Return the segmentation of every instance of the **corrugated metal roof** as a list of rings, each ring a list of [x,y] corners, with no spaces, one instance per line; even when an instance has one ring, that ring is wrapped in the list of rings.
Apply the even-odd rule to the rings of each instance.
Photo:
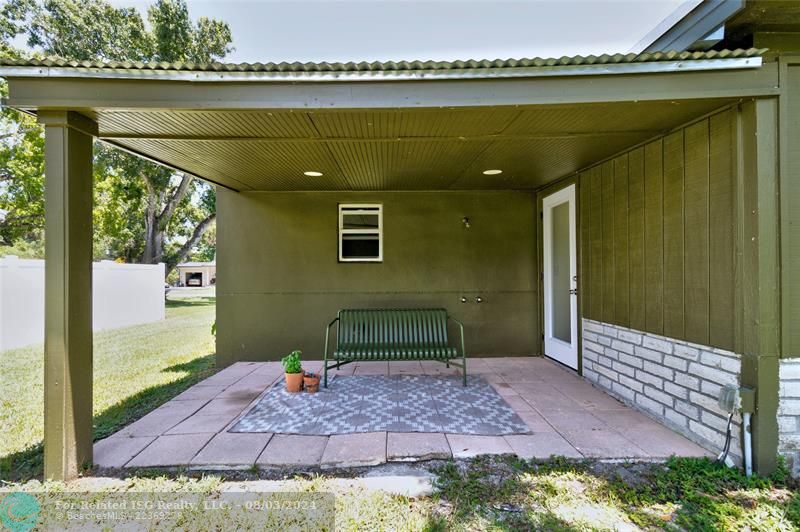
[[[0,66],[15,67],[78,68],[83,69],[165,71],[218,72],[305,73],[328,73],[438,71],[531,68],[602,65],[695,61],[760,57],[767,49],[745,49],[699,52],[679,52],[675,51],[637,54],[610,54],[551,58],[438,61],[315,62],[223,63],[218,62],[206,63],[180,62],[175,63],[157,62],[150,63],[132,62],[73,61],[57,57],[49,57],[38,59],[0,59]]]

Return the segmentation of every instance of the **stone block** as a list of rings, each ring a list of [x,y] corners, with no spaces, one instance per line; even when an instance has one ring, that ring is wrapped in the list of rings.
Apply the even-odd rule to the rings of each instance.
[[[670,368],[664,366],[660,364],[655,364],[650,362],[644,361],[643,364],[643,370],[654,375],[661,377],[668,380],[672,380],[674,376],[674,371]]]
[[[646,383],[658,389],[662,389],[663,387],[664,380],[661,378],[637,369],[635,378],[642,383]]]
[[[698,406],[682,400],[676,400],[674,403],[674,409],[678,412],[688,417],[696,420],[700,420],[700,409]]]
[[[642,341],[642,334],[637,333],[632,331],[628,331],[620,330],[618,334],[618,338],[623,341],[633,344],[637,345],[641,345]]]
[[[645,385],[644,390],[644,394],[653,399],[671,408],[673,405],[674,399],[675,398],[668,394]]]
[[[643,361],[638,357],[622,353],[619,354],[619,361],[633,367],[640,369],[643,367]]]
[[[665,355],[664,357],[663,364],[668,367],[675,369],[679,371],[684,372],[687,370],[688,364],[686,360],[670,355]]]
[[[645,347],[636,346],[634,352],[637,357],[656,363],[662,363],[664,354],[658,351],[653,350]]]
[[[736,384],[737,380],[737,375],[724,371],[720,369],[704,365],[693,361],[689,366],[688,372],[693,375],[718,384]]]
[[[649,335],[645,335],[642,341],[642,345],[647,348],[667,354],[671,354],[673,349],[673,344],[665,339],[661,338],[654,337]]]
[[[612,348],[622,353],[633,354],[634,352],[634,345],[629,343],[617,340],[612,340]]]
[[[697,391],[700,389],[700,380],[694,376],[688,375],[684,373],[677,373],[676,371],[674,378],[674,382],[682,387]]]
[[[663,416],[664,410],[664,406],[660,403],[648,397],[643,394],[636,394],[635,399],[635,403],[644,409],[659,416]]]
[[[790,381],[786,380],[781,382],[780,387],[780,393],[781,397],[800,398],[800,381]]]
[[[629,388],[625,386],[615,382],[616,383],[612,383],[612,390],[620,396],[630,401],[634,400],[635,395],[634,391]]]
[[[673,395],[681,399],[688,399],[688,395],[689,391],[685,388],[676,384],[666,381],[663,386],[664,391]]]
[[[692,361],[696,361],[700,353],[698,349],[688,346],[684,344],[675,344],[673,347],[673,355],[684,359]]]
[[[619,375],[619,383],[624,386],[638,392],[642,392],[643,388],[643,384],[637,380],[628,377],[624,375]]]
[[[628,376],[632,378],[635,376],[635,368],[615,361],[612,364],[613,370],[617,372]]]
[[[709,366],[721,369],[730,373],[736,374],[740,373],[741,367],[740,359],[723,356],[709,351],[702,351],[700,358],[700,362],[708,366]]]
[[[591,331],[595,333],[602,334],[604,333],[604,329],[603,325],[597,322],[591,320],[583,319],[583,326],[585,330]]]

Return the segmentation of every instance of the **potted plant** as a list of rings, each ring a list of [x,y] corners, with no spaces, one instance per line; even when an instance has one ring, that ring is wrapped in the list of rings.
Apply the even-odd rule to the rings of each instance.
[[[303,381],[304,388],[307,392],[314,393],[319,390],[320,380],[320,375],[310,372],[304,372],[304,376]]]
[[[286,390],[289,392],[293,393],[301,391],[303,384],[303,374],[300,357],[302,351],[296,350],[281,359],[285,372]]]

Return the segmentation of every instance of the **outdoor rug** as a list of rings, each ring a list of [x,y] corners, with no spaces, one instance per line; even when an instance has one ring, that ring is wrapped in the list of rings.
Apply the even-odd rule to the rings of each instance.
[[[375,432],[381,431],[446,433],[484,435],[497,435],[527,433],[529,428],[497,392],[482,377],[468,377],[468,387],[463,387],[461,377],[401,375],[397,376],[337,376],[330,380],[327,390],[321,386],[318,393],[287,393],[282,379],[266,391],[259,401],[235,425],[229,432],[268,432],[284,434],[324,435]]]

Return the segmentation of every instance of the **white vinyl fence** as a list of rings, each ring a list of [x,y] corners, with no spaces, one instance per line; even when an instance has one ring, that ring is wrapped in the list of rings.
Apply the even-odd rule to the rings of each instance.
[[[103,261],[93,264],[93,326],[95,331],[163,320],[165,315],[164,264],[149,265],[137,264],[121,264],[110,261]],[[42,342],[44,338],[44,261],[21,259],[14,256],[0,257],[0,351]]]

